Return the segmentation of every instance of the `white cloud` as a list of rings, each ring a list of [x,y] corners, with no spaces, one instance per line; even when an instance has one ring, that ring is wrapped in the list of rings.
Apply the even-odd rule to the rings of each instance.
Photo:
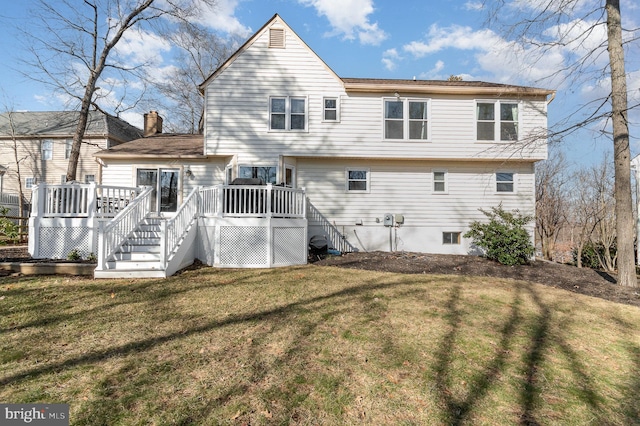
[[[382,62],[387,70],[392,71],[397,68],[397,61],[401,60],[402,58],[394,47],[385,51],[383,54]]]
[[[301,5],[314,7],[319,15],[327,18],[332,26],[332,31],[328,33],[329,36],[342,34],[345,39],[351,40],[358,39],[362,44],[373,45],[378,45],[387,38],[387,34],[379,27],[377,22],[370,22],[369,16],[374,12],[373,0],[297,0]]]
[[[478,1],[467,1],[464,5],[465,9],[467,10],[480,11],[484,9],[484,6],[482,2]]]
[[[234,36],[245,38],[252,34],[251,28],[243,25],[235,15],[235,11],[241,0],[216,0],[214,7],[209,7],[204,4],[198,21],[203,25],[207,26],[215,30],[224,32]]]
[[[171,50],[171,45],[164,39],[155,34],[138,29],[132,28],[124,33],[123,37],[116,46],[115,49],[118,55],[126,59],[125,63],[129,65],[150,64],[158,64],[162,62],[162,53],[167,52]]]
[[[551,49],[544,54],[544,60],[540,60],[541,56],[535,49],[513,42],[508,41],[489,29],[474,30],[470,27],[454,25],[449,27],[440,27],[433,24],[429,29],[424,40],[411,42],[403,46],[403,50],[411,54],[415,58],[421,58],[427,55],[451,49],[471,52],[477,65],[471,65],[466,75],[472,71],[476,74],[475,66],[479,67],[491,80],[507,83],[528,83],[550,77],[561,68],[565,58],[559,48]],[[548,80],[547,84],[556,84],[560,81],[559,77],[552,82]]]
[[[440,80],[447,79],[440,72],[445,68],[445,64],[442,60],[438,60],[432,69],[426,72],[420,73],[420,79],[435,80]]]

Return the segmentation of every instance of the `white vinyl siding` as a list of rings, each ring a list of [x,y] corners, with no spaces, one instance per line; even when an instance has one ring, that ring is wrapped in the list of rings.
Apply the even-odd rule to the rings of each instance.
[[[386,213],[401,214],[405,216],[405,226],[447,227],[443,231],[465,229],[471,221],[487,219],[477,208],[502,205],[507,210],[517,209],[526,214],[534,214],[534,176],[532,163],[518,163],[513,170],[517,172],[518,192],[507,198],[495,191],[495,174],[501,163],[491,162],[483,163],[402,161],[364,160],[358,165],[352,160],[299,159],[296,170],[298,187],[304,187],[313,205],[332,223],[339,225],[355,224],[355,220],[362,220],[365,225],[372,225]],[[368,192],[345,191],[345,170],[368,170]],[[442,196],[426,190],[432,183],[432,170],[447,170],[447,176],[449,196]]]

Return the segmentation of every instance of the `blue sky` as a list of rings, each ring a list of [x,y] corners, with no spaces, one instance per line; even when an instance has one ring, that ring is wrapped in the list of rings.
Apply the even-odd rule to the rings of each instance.
[[[573,85],[560,78],[544,78],[560,70],[570,56],[578,50],[602,42],[605,33],[596,31],[578,45],[570,45],[550,51],[542,60],[535,61],[529,47],[504,38],[500,33],[485,27],[486,13],[477,0],[445,0],[437,2],[418,0],[218,0],[217,10],[201,14],[202,21],[225,37],[231,35],[246,39],[277,12],[319,56],[341,77],[445,79],[450,75],[460,75],[466,80],[478,80],[543,87],[558,90],[557,97],[549,107],[549,122],[553,124],[580,105],[607,93],[608,80],[596,78]],[[0,67],[0,100],[18,110],[51,110],[64,108],[64,100],[52,95],[47,89],[23,77],[19,70],[20,38],[15,27],[30,28],[29,10],[34,0],[4,1],[0,16],[4,36],[0,38],[0,54],[4,60]],[[576,163],[591,163],[611,146],[606,123],[598,123],[567,138],[564,147],[570,160]],[[158,40],[151,42],[146,38],[144,45],[132,35],[122,49],[133,58],[144,54],[157,56],[158,72],[171,64],[170,47]],[[640,50],[637,44],[627,52],[627,72],[629,76],[630,104],[640,102]],[[640,8],[637,1],[624,1],[622,5],[626,28],[637,28],[640,20]],[[640,152],[640,143],[637,137],[640,126],[640,113],[630,114],[633,154]],[[521,12],[533,14],[537,0],[512,0]],[[142,110],[125,118],[138,126]]]

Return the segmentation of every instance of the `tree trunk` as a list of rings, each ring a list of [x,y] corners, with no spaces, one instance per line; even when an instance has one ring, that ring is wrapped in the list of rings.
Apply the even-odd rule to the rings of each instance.
[[[611,76],[611,89],[614,158],[615,178],[615,187],[614,194],[615,198],[616,226],[618,257],[618,284],[631,287],[637,287],[637,279],[635,271],[634,228],[632,207],[630,157],[629,134],[627,116],[627,90],[622,39],[620,4],[619,0],[606,0],[608,42]]]

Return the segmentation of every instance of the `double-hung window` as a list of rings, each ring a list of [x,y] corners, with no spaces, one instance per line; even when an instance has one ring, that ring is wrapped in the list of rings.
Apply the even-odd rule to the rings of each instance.
[[[447,186],[447,172],[444,170],[433,170],[433,193],[446,193],[448,189]]]
[[[482,141],[514,141],[518,140],[519,105],[515,102],[495,101],[497,102],[479,101],[476,105],[477,133],[477,140]]]
[[[65,159],[69,159],[70,158],[72,149],[73,141],[72,139],[69,139],[65,140]]]
[[[429,100],[411,99],[386,99],[384,102],[384,139],[393,140],[429,140]]]
[[[358,168],[346,169],[346,190],[350,192],[369,192],[369,175],[370,173],[368,169]]]
[[[330,122],[335,122],[339,121],[339,109],[338,98],[334,97],[325,97],[323,100],[323,121]]]
[[[305,97],[271,97],[269,101],[270,115],[269,129],[279,131],[304,131],[307,127],[307,101]]]
[[[42,160],[52,160],[53,158],[53,141],[48,139],[46,139],[42,141]]]
[[[31,189],[36,183],[36,178],[32,177],[26,177],[25,180],[25,188],[27,189]]]
[[[496,176],[496,191],[506,193],[514,193],[514,173],[506,172],[497,172],[495,176]]]

